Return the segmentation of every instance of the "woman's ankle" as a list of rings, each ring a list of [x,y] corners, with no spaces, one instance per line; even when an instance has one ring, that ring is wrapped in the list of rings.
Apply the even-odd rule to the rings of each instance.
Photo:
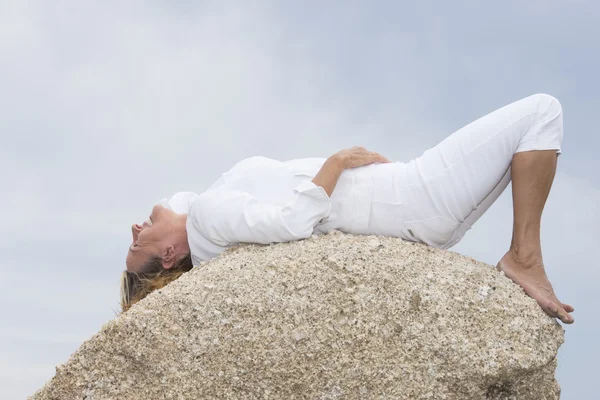
[[[540,246],[516,245],[511,245],[511,246],[508,252],[512,257],[516,261],[521,264],[525,265],[529,265],[541,263],[543,258]]]

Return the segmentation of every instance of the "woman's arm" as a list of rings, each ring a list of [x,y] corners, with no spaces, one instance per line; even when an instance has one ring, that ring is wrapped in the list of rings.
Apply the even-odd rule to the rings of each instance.
[[[328,196],[331,196],[340,176],[344,169],[344,163],[343,159],[339,154],[335,154],[326,160],[318,173],[313,179],[312,181],[315,185],[323,187],[326,192]]]
[[[188,215],[188,236],[191,228],[210,241],[222,247],[232,243],[259,243],[266,244],[274,242],[285,242],[307,238],[313,233],[314,227],[321,219],[328,217],[331,211],[331,202],[324,189],[309,181],[304,181],[294,189],[294,196],[287,204],[279,205],[261,202],[257,198],[246,192],[235,190],[222,191],[218,189],[205,192],[199,196],[193,204]]]

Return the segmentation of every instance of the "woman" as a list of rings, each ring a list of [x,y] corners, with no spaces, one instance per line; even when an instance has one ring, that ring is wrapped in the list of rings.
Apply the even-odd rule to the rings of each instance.
[[[180,192],[154,206],[148,222],[132,226],[133,241],[128,252],[122,283],[122,303],[123,311],[155,289],[162,287],[202,261],[210,260],[228,248],[243,242],[264,244],[297,240],[336,229],[347,233],[394,236],[444,249],[454,246],[500,195],[512,179],[514,218],[510,247],[496,267],[533,297],[546,313],[568,324],[573,323],[573,307],[558,300],[544,270],[540,241],[541,215],[554,178],[563,137],[563,118],[560,102],[550,95],[536,94],[507,105],[467,125],[408,163],[392,162],[378,153],[359,147],[343,150],[328,158],[306,158],[282,162],[263,157],[246,158],[225,173],[204,193]]]

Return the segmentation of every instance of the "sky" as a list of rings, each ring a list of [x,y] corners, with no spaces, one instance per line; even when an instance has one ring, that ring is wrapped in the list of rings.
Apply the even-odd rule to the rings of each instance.
[[[130,225],[144,221],[157,201],[179,191],[202,192],[238,160],[257,155],[283,160],[307,157],[327,157],[347,147],[362,146],[396,161],[410,161],[468,123],[504,105],[535,93],[549,93],[561,102],[564,114],[564,139],[555,179],[542,216],[541,239],[545,268],[560,301],[574,305],[574,325],[564,325],[566,341],[559,350],[557,376],[564,400],[591,399],[597,396],[595,367],[600,356],[597,286],[600,282],[600,210],[600,136],[596,127],[600,106],[600,41],[600,3],[592,1],[510,0],[499,2],[463,1],[226,1],[104,1],[100,2],[0,0],[0,252],[0,300],[4,306],[0,323],[0,385],[5,399],[20,399],[34,392],[53,376],[56,367],[119,312],[119,278],[131,240]],[[509,248],[512,231],[511,185],[452,250],[494,266]]]

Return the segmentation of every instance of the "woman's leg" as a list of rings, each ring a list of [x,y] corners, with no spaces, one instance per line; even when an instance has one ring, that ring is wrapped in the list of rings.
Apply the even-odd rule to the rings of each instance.
[[[572,306],[561,303],[556,296],[545,272],[541,249],[540,237],[541,215],[554,178],[557,164],[557,157],[554,151],[529,151],[515,154],[512,161],[513,213],[513,233],[510,248],[497,265],[497,269],[503,271],[507,277],[522,286],[528,295],[537,300],[538,304],[550,315],[560,318],[564,323],[574,323],[574,318],[567,313],[574,311]]]
[[[567,323],[571,322],[567,313],[572,307],[561,304],[556,297],[543,269],[539,235],[539,222],[554,174],[562,142],[562,110],[559,102],[551,96],[540,94],[522,99],[499,109],[471,123],[449,136],[433,148],[424,152],[422,156],[410,162],[408,167],[415,170],[411,177],[417,176],[415,184],[404,187],[407,203],[417,205],[410,214],[417,220],[406,222],[418,232],[409,231],[423,241],[447,249],[460,241],[463,236],[500,195],[512,179],[515,204],[513,239],[508,254],[513,256],[512,263],[506,255],[498,266],[511,279],[522,286],[531,297],[535,298],[543,309],[552,316],[557,316]],[[454,229],[452,236],[436,230],[442,225],[447,229]],[[554,312],[554,303],[558,312]]]

